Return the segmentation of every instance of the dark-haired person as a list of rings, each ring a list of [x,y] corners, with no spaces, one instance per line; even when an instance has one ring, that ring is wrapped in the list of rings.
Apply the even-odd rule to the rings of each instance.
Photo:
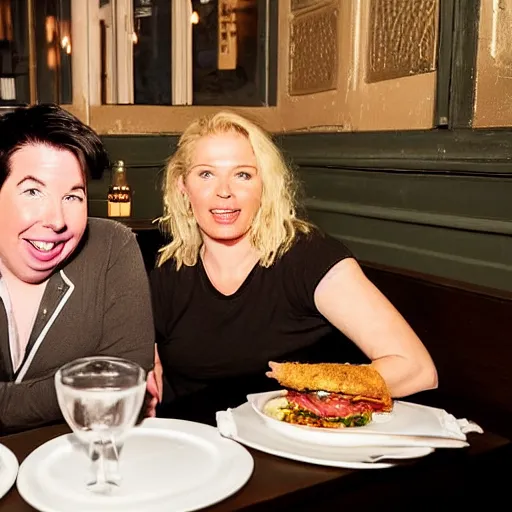
[[[153,368],[154,339],[148,282],[139,248],[134,235],[128,228],[112,220],[87,218],[87,175],[99,175],[108,166],[108,157],[98,136],[71,114],[53,104],[18,109],[0,118],[0,434],[41,425],[61,419],[53,382],[55,371],[65,363],[80,357],[99,355],[119,356],[135,361],[148,370]]]

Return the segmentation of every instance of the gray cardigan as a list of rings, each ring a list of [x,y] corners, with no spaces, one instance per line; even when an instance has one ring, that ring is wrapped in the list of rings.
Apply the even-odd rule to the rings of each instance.
[[[82,241],[70,260],[51,276],[44,293],[29,340],[24,360],[17,371],[13,372],[9,340],[9,320],[3,303],[0,299],[0,434],[37,426],[62,419],[54,387],[54,374],[60,366],[77,358],[95,355],[113,355],[133,360],[148,370],[152,368],[154,353],[154,332],[147,276],[140,251],[134,234],[122,224],[111,220],[90,218]]]

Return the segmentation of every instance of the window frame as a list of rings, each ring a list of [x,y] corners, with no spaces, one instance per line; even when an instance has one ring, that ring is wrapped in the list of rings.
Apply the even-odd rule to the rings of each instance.
[[[73,86],[72,95],[73,99],[72,104],[61,105],[102,134],[136,134],[179,133],[194,119],[198,116],[217,111],[223,107],[254,117],[269,119],[271,125],[278,124],[277,111],[277,99],[278,95],[277,78],[279,7],[278,0],[257,0],[258,11],[264,14],[258,18],[258,55],[266,58],[258,57],[258,76],[265,77],[259,91],[260,106],[247,106],[191,105],[185,102],[177,105],[101,104],[101,65],[93,59],[94,43],[99,49],[100,35],[99,22],[100,18],[99,7],[83,0],[71,0],[71,31],[73,43],[72,79]],[[175,75],[174,66],[171,75]]]

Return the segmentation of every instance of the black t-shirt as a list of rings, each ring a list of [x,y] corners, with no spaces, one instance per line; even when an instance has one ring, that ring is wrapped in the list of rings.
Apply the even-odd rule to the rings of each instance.
[[[319,282],[336,263],[353,255],[342,243],[315,230],[310,235],[300,235],[290,250],[267,269],[257,264],[237,291],[229,296],[222,295],[210,282],[201,260],[193,267],[182,266],[178,272],[173,259],[151,272],[151,282],[157,343],[166,378],[171,389],[166,401],[173,402],[161,415],[198,419],[186,406],[187,402],[202,410],[201,419],[207,407],[212,415],[216,409],[236,406],[243,402],[247,393],[275,389],[279,385],[273,380],[265,377],[269,361],[319,361],[362,362],[361,352],[326,320],[318,311],[314,302],[314,292]]]

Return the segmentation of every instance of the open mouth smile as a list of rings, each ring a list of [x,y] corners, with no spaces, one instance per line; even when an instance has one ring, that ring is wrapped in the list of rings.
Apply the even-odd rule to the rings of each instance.
[[[27,240],[33,247],[39,251],[44,252],[48,252],[55,248],[57,244],[56,242],[37,241],[35,240]]]
[[[24,239],[27,244],[28,253],[32,258],[40,263],[45,265],[55,261],[62,253],[66,245],[66,240],[54,241],[48,241]]]
[[[217,223],[224,224],[230,224],[236,221],[240,213],[240,209],[212,209],[210,211],[214,218]]]

